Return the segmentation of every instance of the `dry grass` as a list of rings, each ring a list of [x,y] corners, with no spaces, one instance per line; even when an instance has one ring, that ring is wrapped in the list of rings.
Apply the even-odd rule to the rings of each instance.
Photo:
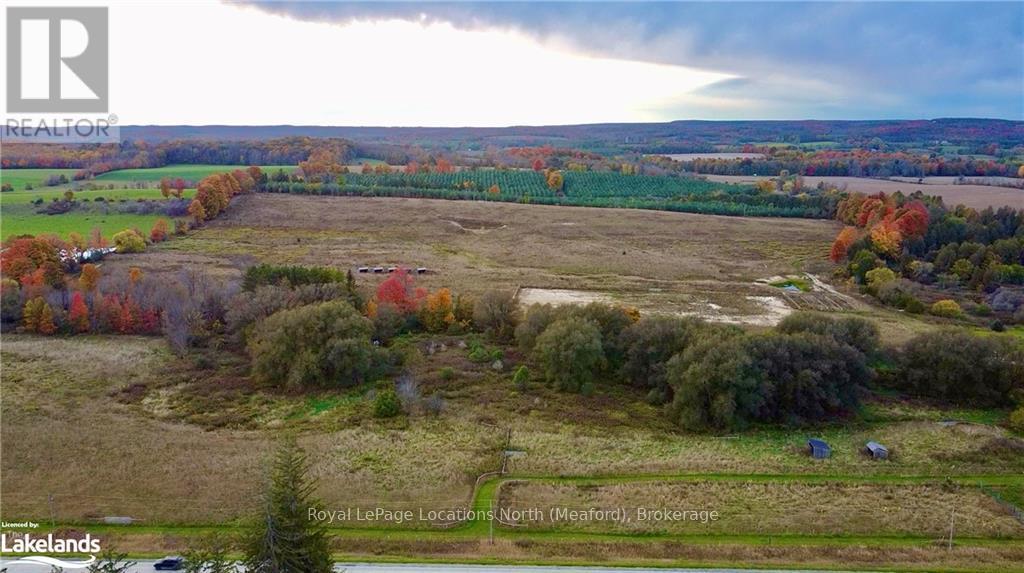
[[[525,523],[531,529],[564,529],[595,532],[607,531],[684,534],[726,534],[901,535],[940,536],[948,530],[951,513],[955,511],[956,530],[959,535],[973,537],[1024,537],[1024,526],[978,489],[932,485],[764,483],[731,483],[710,481],[686,483],[655,482],[584,485],[532,482],[513,482],[502,485],[500,506],[515,509],[539,508],[545,511],[545,520]],[[551,508],[625,508],[628,520],[606,521],[573,520],[550,512]],[[637,508],[663,510],[717,511],[720,517],[717,521],[654,519],[642,520]],[[554,515],[557,521],[547,520]]]
[[[882,192],[890,194],[900,191],[907,195],[919,190],[926,195],[940,196],[947,205],[963,204],[967,206],[977,208],[1009,206],[1020,209],[1024,207],[1024,190],[1011,188],[969,184],[959,185],[936,178],[926,178],[930,181],[923,184],[907,181],[834,176],[804,177],[805,184],[814,187],[821,181],[838,186],[845,186],[848,190],[862,192],[868,194]],[[736,183],[751,183],[769,177],[706,175],[709,181]]]
[[[140,404],[121,403],[119,390],[134,384],[162,385],[164,374],[175,370],[161,340],[119,337],[78,337],[70,339],[3,336],[2,485],[5,517],[49,520],[48,495],[54,494],[58,520],[85,520],[108,515],[127,515],[150,522],[171,523],[220,522],[247,517],[256,506],[265,460],[276,434],[272,427],[264,431],[205,430],[200,427],[157,419]],[[475,475],[494,466],[501,433],[471,420],[423,419],[410,426],[372,422],[340,430],[303,433],[300,441],[310,455],[324,502],[331,506],[414,502],[429,507],[460,507],[467,502]]]
[[[429,288],[448,286],[460,292],[478,292],[491,288],[513,289],[517,286],[594,291],[641,308],[673,312],[716,304],[738,314],[764,312],[746,297],[777,294],[773,288],[752,284],[755,279],[771,275],[828,268],[827,251],[838,226],[828,221],[723,217],[635,210],[564,207],[461,201],[319,197],[260,194],[238,198],[225,217],[182,239],[170,242],[147,254],[113,258],[109,265],[137,265],[152,272],[166,272],[194,264],[237,276],[241,267],[254,261],[332,265],[346,270],[365,265],[427,267],[437,272],[420,279]],[[359,276],[359,281],[372,287],[380,276]]]

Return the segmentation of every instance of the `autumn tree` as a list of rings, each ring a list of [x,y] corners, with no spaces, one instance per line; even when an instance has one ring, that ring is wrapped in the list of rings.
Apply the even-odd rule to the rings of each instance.
[[[901,247],[902,236],[895,223],[888,221],[882,221],[871,228],[870,234],[871,240],[877,252],[888,256],[894,258],[899,255]]]
[[[455,318],[452,295],[448,288],[442,288],[437,291],[427,296],[426,301],[419,314],[420,320],[426,329],[431,332],[442,332],[455,322]]]
[[[97,289],[100,277],[100,273],[99,269],[95,264],[87,263],[82,266],[79,280],[79,284],[86,293],[92,293]]]
[[[848,255],[849,247],[858,239],[858,234],[856,228],[851,226],[847,226],[838,234],[832,245],[830,252],[830,259],[834,262],[838,263],[846,259]]]
[[[448,160],[444,158],[441,158],[436,160],[435,169],[437,173],[452,173],[454,170],[452,163]]]
[[[176,178],[173,183],[174,194],[176,198],[180,199],[183,197],[183,193],[186,186],[186,182],[181,178]]]
[[[4,248],[0,253],[0,271],[6,277],[22,282],[24,278],[35,273],[40,282],[55,287],[62,285],[64,280],[63,267],[58,253],[60,248],[66,246],[54,238],[36,237],[27,237],[14,240],[4,244]]]
[[[378,285],[376,296],[378,305],[389,304],[404,313],[416,313],[426,296],[424,289],[415,287],[415,278],[403,268],[399,268],[387,279]]]
[[[68,243],[77,251],[81,251],[85,250],[86,244],[84,239],[80,233],[74,232],[70,232],[68,235]]]
[[[338,161],[335,155],[327,149],[320,148],[313,151],[309,156],[307,160],[299,163],[299,167],[307,181],[318,180],[332,180],[338,175],[342,174],[342,166]]]
[[[25,331],[30,332],[38,332],[43,311],[43,307],[49,307],[42,297],[34,297],[27,301],[24,306],[22,313],[22,321]]]
[[[135,253],[144,252],[146,245],[145,240],[136,230],[124,230],[114,235],[112,239],[115,247],[119,253]]]
[[[90,237],[88,243],[88,247],[91,249],[106,248],[109,244],[102,234],[102,230],[98,227],[93,227],[90,232]]]
[[[547,176],[547,185],[552,191],[561,192],[564,186],[564,177],[560,171],[556,170],[550,170]]]
[[[164,242],[167,239],[169,227],[167,221],[164,219],[158,219],[154,224],[150,232],[150,241],[154,243]]]
[[[188,212],[196,225],[201,225],[206,218],[206,211],[201,202],[197,199],[193,199],[189,205]]]
[[[166,199],[171,196],[171,185],[169,179],[166,177],[162,177],[160,181],[159,185],[162,196]]]
[[[544,160],[540,158],[536,158],[532,163],[532,170],[539,172],[545,169],[545,165]]]
[[[83,333],[89,331],[89,310],[87,305],[81,292],[75,292],[72,297],[69,311],[68,320],[73,330],[78,333]]]

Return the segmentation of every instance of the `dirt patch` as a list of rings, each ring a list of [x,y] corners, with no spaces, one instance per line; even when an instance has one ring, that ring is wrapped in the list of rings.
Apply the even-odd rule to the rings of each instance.
[[[493,221],[474,219],[463,219],[441,219],[445,222],[464,232],[470,232],[481,233],[507,227],[504,223]]]
[[[593,302],[612,302],[611,297],[602,293],[563,289],[522,288],[519,292],[519,302],[524,308],[536,304],[550,304],[554,306],[559,306],[567,304],[587,304]]]

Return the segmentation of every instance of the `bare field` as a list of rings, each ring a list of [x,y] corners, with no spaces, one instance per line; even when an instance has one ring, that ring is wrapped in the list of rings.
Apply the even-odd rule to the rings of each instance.
[[[772,534],[856,535],[861,534],[938,536],[948,531],[950,515],[955,511],[955,527],[960,535],[972,537],[1024,537],[1024,526],[980,490],[936,485],[761,483],[694,482],[690,483],[642,482],[590,485],[522,481],[503,484],[498,506],[516,511],[538,508],[543,510],[544,520],[528,520],[529,514],[515,526],[531,529],[677,534]],[[623,508],[625,518],[612,520],[587,519],[588,513],[575,515],[552,512],[552,508],[609,510]],[[718,519],[688,519],[673,515],[672,511],[718,512]]]
[[[112,265],[138,265],[153,272],[167,272],[193,265],[230,275],[254,261],[327,265],[345,269],[367,266],[427,267],[433,272],[418,279],[427,288],[447,286],[458,292],[474,293],[493,288],[547,291],[584,291],[598,297],[661,312],[704,315],[709,311],[744,322],[779,315],[764,299],[779,296],[779,290],[753,281],[777,274],[830,269],[826,254],[839,225],[829,221],[727,217],[647,211],[412,199],[344,198],[260,194],[238,198],[226,216],[183,239],[174,240],[145,254],[112,258]],[[382,279],[379,275],[358,275],[361,282],[371,285]]]
[[[951,206],[960,204],[979,209],[990,207],[1010,206],[1019,209],[1024,208],[1024,189],[983,185],[943,183],[930,183],[920,184],[913,182],[852,177],[827,176],[823,177],[808,176],[803,178],[806,185],[815,186],[820,182],[841,186],[845,185],[846,189],[869,194],[883,192],[890,194],[899,191],[908,194],[919,191],[927,195],[941,196],[945,204]],[[709,181],[732,183],[752,183],[773,177],[756,176],[703,175]]]

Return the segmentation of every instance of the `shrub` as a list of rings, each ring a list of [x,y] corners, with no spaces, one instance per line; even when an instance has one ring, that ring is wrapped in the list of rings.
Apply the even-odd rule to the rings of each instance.
[[[112,238],[114,246],[119,253],[136,253],[143,252],[146,246],[145,239],[133,230],[125,230],[115,234]]]
[[[20,299],[20,287],[17,281],[4,277],[0,283],[0,321],[7,322],[17,322],[21,320],[22,310]]]
[[[530,376],[529,369],[524,365],[520,365],[515,372],[513,376],[512,381],[517,390],[522,391],[520,392],[526,391]]]
[[[316,386],[350,386],[362,381],[381,363],[380,351],[371,344],[372,325],[345,301],[331,301],[278,312],[257,324],[249,340],[248,349],[253,361],[253,375],[260,382],[295,389]]]
[[[397,416],[401,411],[401,403],[396,391],[392,387],[378,391],[373,406],[373,415],[377,418],[388,418]]]
[[[492,290],[484,293],[474,304],[473,321],[476,327],[490,336],[498,340],[511,340],[518,321],[518,310],[512,293],[507,291],[498,291]]]
[[[994,336],[979,336],[957,331],[939,331],[920,335],[910,340],[900,352],[898,369],[893,379],[898,388],[917,396],[937,398],[964,405],[994,406],[1007,406],[1015,389],[1024,388],[1024,352],[1018,342]]]
[[[931,306],[930,311],[931,314],[938,316],[950,318],[956,318],[962,316],[962,309],[958,303],[949,299],[945,299],[936,302]]]
[[[848,345],[869,356],[876,352],[879,346],[879,331],[876,325],[864,319],[856,317],[848,317],[834,318],[826,315],[810,312],[798,312],[789,315],[782,320],[777,327],[778,331],[785,334],[793,334],[803,332],[828,336],[840,343]]]
[[[559,317],[558,310],[550,304],[534,304],[527,309],[522,321],[515,328],[514,335],[516,342],[524,352],[531,352],[536,342],[537,337],[553,322]]]
[[[606,363],[602,348],[601,333],[596,323],[577,317],[567,317],[555,321],[538,337],[534,352],[547,380],[560,390],[580,392],[593,383],[595,377]]]
[[[676,354],[682,352],[708,327],[698,320],[661,316],[656,316],[643,319],[623,330],[620,336],[620,345],[624,352],[624,361],[621,371],[623,378],[635,387],[651,390],[649,400],[655,403],[671,400],[671,390],[666,377],[666,367],[669,360]]]
[[[831,337],[803,332],[794,334],[773,333],[708,339],[672,359],[668,367],[668,378],[676,393],[671,410],[678,423],[687,429],[737,429],[756,423],[799,425],[823,421],[855,411],[859,404],[857,393],[872,377],[864,355],[848,344],[843,344]]]
[[[455,372],[453,368],[449,366],[445,366],[439,370],[439,377],[444,381],[452,381],[455,377]]]
[[[877,288],[884,284],[895,281],[897,277],[895,273],[890,269],[886,267],[879,267],[866,272],[865,274],[865,278],[868,289],[872,292],[877,292]]]
[[[243,290],[253,290],[259,286],[285,283],[291,286],[297,286],[309,284],[342,283],[346,281],[346,273],[330,267],[310,267],[290,265],[281,265],[259,264],[247,268],[243,279]]]
[[[1020,433],[1024,433],[1024,404],[1012,412],[1009,417],[1008,422],[1009,427],[1013,430]]]
[[[243,291],[231,298],[227,305],[225,317],[228,330],[244,336],[245,332],[251,325],[281,310],[296,308],[309,304],[347,298],[348,293],[344,285],[333,283],[303,285],[296,288],[289,288],[282,286],[261,286],[250,292]]]

